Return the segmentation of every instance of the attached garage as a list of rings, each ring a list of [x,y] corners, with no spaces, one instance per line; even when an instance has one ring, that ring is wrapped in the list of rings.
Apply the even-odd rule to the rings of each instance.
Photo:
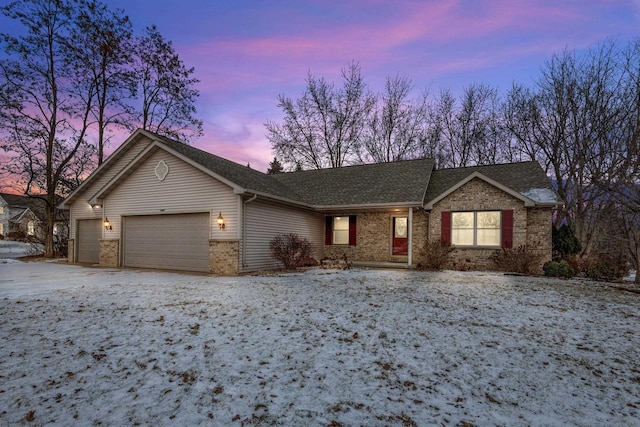
[[[77,262],[82,263],[88,263],[95,264],[99,263],[100,253],[100,240],[102,236],[102,221],[99,219],[85,219],[77,221],[77,245],[76,243]]]
[[[209,247],[210,213],[202,213],[163,215],[131,216],[124,217],[123,254],[123,266],[128,267],[134,267],[209,272]]]

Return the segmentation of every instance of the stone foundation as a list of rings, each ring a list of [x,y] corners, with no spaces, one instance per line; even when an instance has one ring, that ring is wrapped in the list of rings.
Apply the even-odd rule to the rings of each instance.
[[[100,252],[99,263],[100,267],[115,268],[119,267],[119,239],[100,239]]]
[[[209,240],[209,259],[210,271],[214,274],[226,276],[234,276],[239,274],[239,240]]]
[[[74,263],[75,261],[75,243],[74,239],[68,239],[68,253],[67,257],[68,263]]]

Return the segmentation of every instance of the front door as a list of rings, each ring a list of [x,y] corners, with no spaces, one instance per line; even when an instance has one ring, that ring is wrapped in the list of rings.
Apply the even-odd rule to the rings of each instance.
[[[408,217],[393,217],[392,232],[392,255],[397,256],[404,256],[408,255]]]

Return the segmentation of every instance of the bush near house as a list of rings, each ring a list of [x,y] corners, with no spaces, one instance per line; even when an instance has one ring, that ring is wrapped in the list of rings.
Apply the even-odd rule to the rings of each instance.
[[[575,273],[575,275],[590,278],[595,280],[612,281],[618,280],[625,276],[629,271],[629,266],[624,257],[620,256],[615,256],[599,253],[593,253],[587,256],[571,255],[567,257],[566,262]]]
[[[418,253],[418,257],[419,261],[416,268],[423,270],[436,271],[440,271],[447,267],[451,260],[451,255],[453,248],[450,244],[442,240],[435,240],[431,241],[426,241]]]
[[[560,261],[550,261],[544,264],[543,268],[545,276],[556,277],[571,278],[575,276],[575,271],[566,261],[562,260]]]
[[[590,262],[589,268],[585,271],[585,275],[589,278],[596,280],[612,281],[619,280],[625,276],[628,273],[629,269],[624,259],[620,257],[613,257],[606,255],[599,255]]]
[[[516,248],[505,248],[496,251],[491,255],[491,260],[496,266],[497,270],[529,275],[537,273],[536,271],[539,267],[543,258],[542,255],[528,249],[526,245],[521,245]]]
[[[310,242],[305,238],[292,233],[290,234],[277,234],[270,242],[270,251],[273,258],[282,263],[285,269],[289,270],[293,270],[300,267],[307,266],[311,263],[310,260],[314,260],[312,265],[317,265],[312,256],[312,250]]]

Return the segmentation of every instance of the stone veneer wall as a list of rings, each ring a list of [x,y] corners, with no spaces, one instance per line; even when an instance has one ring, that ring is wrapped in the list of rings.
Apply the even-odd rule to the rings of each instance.
[[[226,276],[231,276],[238,275],[239,269],[239,240],[209,240],[209,257],[210,271],[214,274]]]
[[[68,239],[68,254],[67,258],[68,263],[74,263],[75,261],[75,240],[73,239]]]
[[[100,250],[99,263],[100,267],[105,267],[114,268],[119,267],[119,239],[100,239]]]
[[[431,220],[429,232],[430,240],[441,239],[441,212],[446,211],[470,211],[493,210],[514,210],[513,248],[527,244],[527,232],[528,210],[522,201],[508,194],[480,179],[476,178],[470,181],[437,203],[431,211]],[[459,248],[453,250],[451,268],[463,270],[472,269],[494,269],[495,265],[489,259],[496,249]]]
[[[338,259],[346,255],[349,261],[371,261],[375,262],[406,261],[407,256],[397,257],[391,256],[391,229],[393,216],[403,216],[409,214],[405,212],[366,212],[357,214],[356,246],[342,245],[324,245],[324,257]],[[427,212],[414,210],[413,217],[413,246],[414,260],[416,252],[423,244],[427,236],[428,220],[429,216]]]

